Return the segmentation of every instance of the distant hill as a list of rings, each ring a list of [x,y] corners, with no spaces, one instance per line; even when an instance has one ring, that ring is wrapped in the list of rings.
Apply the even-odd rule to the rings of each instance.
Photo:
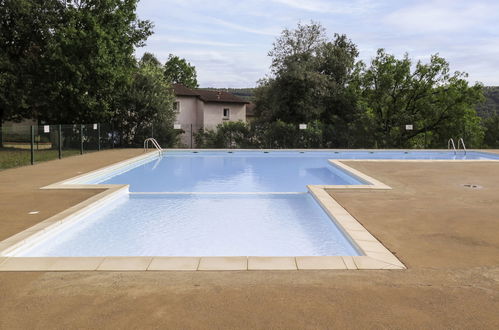
[[[255,88],[203,88],[201,89],[212,90],[220,90],[231,93],[245,100],[250,102],[253,100],[254,92]]]
[[[499,86],[484,87],[484,93],[486,98],[485,102],[477,107],[477,113],[480,117],[485,118],[489,118],[495,114],[499,114]]]

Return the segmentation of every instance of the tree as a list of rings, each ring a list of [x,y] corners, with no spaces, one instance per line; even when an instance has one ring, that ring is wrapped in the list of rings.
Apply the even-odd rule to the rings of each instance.
[[[484,143],[485,147],[490,148],[499,148],[499,114],[495,114],[490,117],[484,120],[485,135],[484,136]]]
[[[197,88],[198,86],[196,68],[186,61],[186,60],[174,55],[170,54],[167,61],[164,66],[164,75],[167,81],[171,83],[178,84],[182,84],[190,88]]]
[[[6,120],[18,120],[35,115],[37,107],[46,103],[45,87],[40,83],[44,80],[45,69],[43,64],[51,47],[54,31],[54,27],[60,25],[60,16],[63,10],[61,2],[57,0],[38,1],[22,0],[0,0],[0,59],[0,125]]]
[[[154,66],[161,67],[161,63],[154,54],[147,52],[145,52],[140,60],[140,64],[144,64],[146,63],[150,64]]]
[[[93,0],[89,1],[71,0],[66,1],[52,0],[43,1],[11,0],[2,0],[0,4],[2,19],[0,35],[1,48],[0,63],[2,67],[0,98],[0,105],[3,120],[16,115],[54,123],[71,123],[105,121],[111,117],[116,99],[129,81],[134,69],[135,61],[133,54],[136,47],[142,46],[144,41],[151,33],[152,24],[148,21],[139,20],[135,13],[138,0]]]
[[[329,134],[328,147],[345,147],[350,146],[350,123],[354,122],[358,115],[357,110],[358,84],[354,84],[355,72],[359,72],[356,59],[358,55],[357,47],[344,35],[335,34],[332,39],[328,39],[323,28],[320,24],[312,22],[308,25],[299,24],[295,30],[285,29],[273,45],[273,49],[268,54],[272,57],[271,76],[261,80],[255,94],[257,115],[264,121],[281,121],[295,124],[312,122],[318,120],[327,125],[327,129],[336,133]]]
[[[474,110],[477,104],[483,99],[482,87],[479,83],[470,87],[466,79],[466,74],[458,72],[450,73],[448,61],[436,55],[432,56],[429,63],[417,62],[413,68],[412,62],[406,54],[402,59],[398,59],[380,49],[368,68],[364,68],[361,79],[362,99],[362,105],[364,113],[372,124],[366,134],[372,134],[375,146],[389,148],[398,147],[402,148],[415,146],[422,147],[430,146],[435,147],[442,147],[450,137],[465,137],[475,145],[480,145],[483,135],[478,118]],[[413,125],[413,130],[404,129],[407,124]]]
[[[173,104],[174,98],[170,84],[165,81],[161,66],[155,65],[154,61],[150,61],[148,56],[144,56],[136,68],[130,85],[122,91],[122,95],[115,114],[113,120],[115,126],[121,134],[122,142],[128,145],[141,145],[146,137],[150,137],[154,134],[158,141],[165,146],[172,146],[175,142],[176,135],[173,129],[173,123],[175,118],[175,114],[173,110]]]

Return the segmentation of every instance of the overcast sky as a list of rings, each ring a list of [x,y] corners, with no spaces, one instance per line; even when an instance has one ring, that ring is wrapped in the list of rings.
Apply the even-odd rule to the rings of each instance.
[[[385,48],[388,52],[401,56],[407,51],[412,58],[426,61],[430,54],[438,53],[449,61],[452,69],[467,72],[471,82],[479,81],[487,85],[499,85],[499,0],[433,0],[429,1],[363,0],[328,1],[324,0],[251,0],[232,1],[218,0],[141,0],[138,7],[139,18],[154,21],[154,35],[147,40],[147,46],[137,50],[137,56],[141,56],[144,51],[153,52],[163,63],[171,52],[186,59],[196,66],[200,87],[255,87],[257,80],[267,75],[270,62],[267,54],[276,38],[284,28],[294,28],[298,22],[306,23],[312,20],[322,23],[330,36],[334,33],[346,34],[359,48],[361,60],[370,61],[378,48]]]

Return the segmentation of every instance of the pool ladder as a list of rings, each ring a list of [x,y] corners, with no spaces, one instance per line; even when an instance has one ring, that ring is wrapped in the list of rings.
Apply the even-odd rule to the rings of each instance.
[[[453,149],[455,156],[460,149],[461,146],[462,148],[465,156],[467,154],[467,150],[463,138],[458,139],[458,143],[457,150],[453,139],[454,138],[450,138],[448,141],[448,149]]]
[[[154,147],[158,150],[160,156],[162,154],[164,150],[161,147],[155,138],[146,138],[144,142],[144,152],[146,152],[148,151],[149,143],[150,141]]]

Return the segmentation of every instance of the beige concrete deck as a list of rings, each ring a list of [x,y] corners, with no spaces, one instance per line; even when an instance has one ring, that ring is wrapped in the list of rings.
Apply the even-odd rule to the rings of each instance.
[[[336,190],[330,194],[404,263],[409,269],[402,271],[348,271],[342,270],[308,271],[150,272],[54,272],[28,273],[18,272],[0,273],[0,328],[146,328],[161,327],[204,328],[271,328],[313,328],[338,327],[363,328],[499,328],[499,184],[499,163],[449,163],[349,162],[348,165],[377,179],[393,188],[385,191],[357,190]],[[0,241],[100,192],[85,190],[38,190],[43,186],[140,154],[142,150],[114,150],[43,163],[38,165],[0,172]],[[474,190],[460,186],[467,183],[480,184],[484,189]],[[188,270],[197,260],[185,260],[185,266]],[[254,267],[264,269],[266,265],[256,261]],[[41,213],[32,216],[26,213],[35,210]],[[331,268],[336,268],[337,260],[331,260]],[[110,262],[107,267],[115,269],[117,264]],[[283,268],[290,267],[283,259]]]

